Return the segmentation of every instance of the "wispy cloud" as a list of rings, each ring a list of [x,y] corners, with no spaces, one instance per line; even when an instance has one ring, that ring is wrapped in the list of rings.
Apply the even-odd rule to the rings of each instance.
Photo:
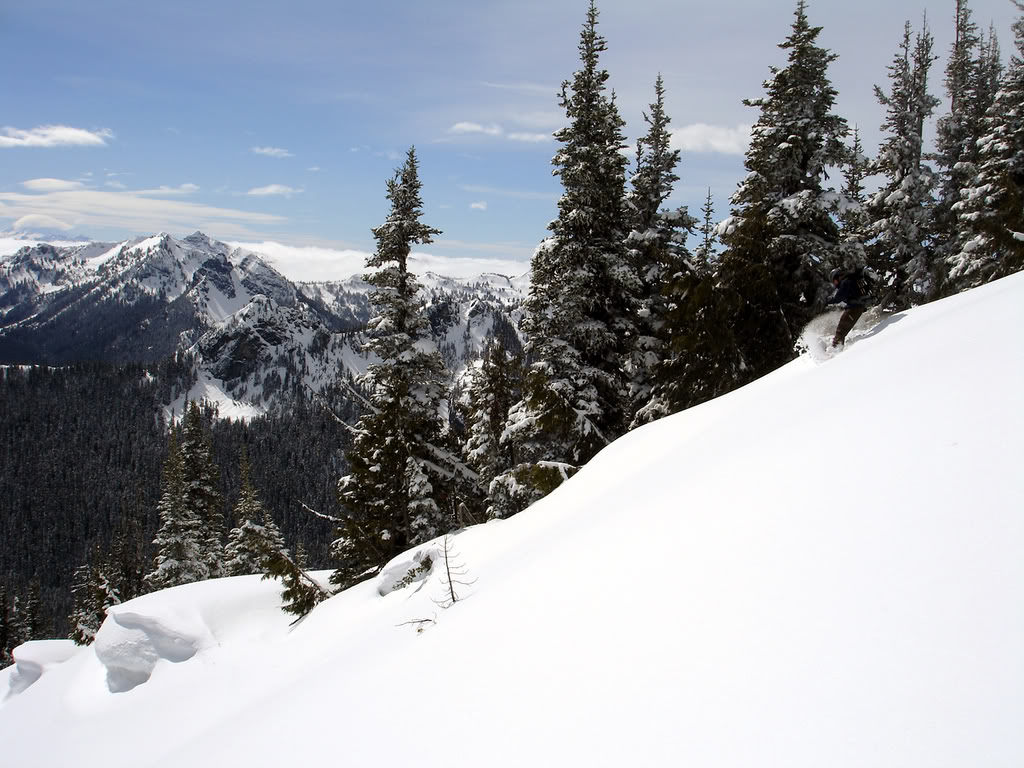
[[[21,183],[24,188],[34,192],[50,192],[74,190],[84,188],[85,185],[81,182],[49,178],[40,178],[38,179],[28,180]]]
[[[710,125],[703,123],[695,123],[673,131],[671,143],[672,148],[692,152],[708,152],[735,155],[743,155],[748,147],[751,127],[740,123],[734,127]]]
[[[246,193],[251,196],[282,196],[289,198],[294,195],[302,192],[303,190],[280,184],[272,184],[251,189]]]
[[[45,229],[67,231],[73,228],[74,226],[51,216],[40,214],[29,214],[16,220],[13,224],[12,229],[17,232],[24,232],[35,229]]]
[[[454,124],[446,131],[450,135],[482,135],[499,138],[504,138],[511,141],[530,143],[540,143],[549,141],[553,138],[550,133],[515,131],[506,133],[505,129],[500,124],[494,123],[485,124],[469,121],[463,121]]]
[[[552,134],[520,132],[512,132],[507,135],[508,140],[530,143],[541,143],[551,141],[553,138]]]
[[[322,169],[318,166],[312,166],[307,168],[308,173],[309,172],[318,172]]]
[[[495,124],[485,125],[478,123],[465,121],[463,122],[458,122],[448,129],[448,132],[454,134],[483,134],[493,136],[501,136],[503,132],[502,126]]]
[[[293,154],[289,150],[275,147],[252,147],[250,152],[260,155],[278,158],[284,158],[293,157]]]
[[[108,129],[93,131],[61,125],[48,125],[34,128],[30,130],[22,130],[10,127],[0,128],[0,148],[33,147],[48,148],[66,146],[105,146],[108,139],[112,139],[115,135]]]
[[[200,190],[200,186],[190,183],[186,183],[175,187],[171,187],[164,185],[154,189],[137,190],[134,194],[146,196],[183,195],[194,194]]]
[[[159,196],[132,191],[88,188],[78,182],[51,183],[58,180],[33,180],[36,184],[25,187],[32,192],[0,192],[0,218],[31,225],[65,229],[74,229],[85,232],[106,229],[125,230],[140,234],[161,231],[193,231],[198,228],[220,237],[246,237],[261,236],[254,232],[254,227],[270,227],[282,225],[288,219],[277,215],[222,208],[179,199],[174,195]],[[46,225],[42,223],[46,218],[59,223]]]
[[[486,211],[488,206],[487,201],[478,201],[470,204],[470,209],[477,210]]]

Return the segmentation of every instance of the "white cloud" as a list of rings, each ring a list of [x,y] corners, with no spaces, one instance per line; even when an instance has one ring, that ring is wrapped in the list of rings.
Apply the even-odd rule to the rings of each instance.
[[[289,198],[293,195],[301,193],[303,190],[280,184],[272,184],[261,187],[250,189],[247,194],[251,196],[282,196]]]
[[[121,182],[113,180],[105,182],[105,186],[120,190],[124,190],[127,189],[127,186]]]
[[[312,166],[307,168],[307,171],[312,172],[318,172],[322,169],[318,166]]]
[[[533,143],[540,143],[549,141],[553,138],[551,134],[539,133],[513,132],[508,134],[507,138],[514,141]]]
[[[291,280],[308,281],[341,280],[365,272],[365,265],[370,253],[354,249],[338,249],[314,246],[291,246],[272,241],[261,242],[231,242],[230,245],[247,249],[267,257],[272,266]]]
[[[671,143],[672,148],[692,152],[709,152],[734,155],[741,155],[745,153],[749,140],[751,126],[742,124],[733,127],[708,125],[704,123],[695,123],[673,131]]]
[[[113,133],[108,129],[93,131],[60,125],[49,125],[34,128],[30,130],[23,130],[7,127],[0,129],[0,147],[41,147],[46,148],[62,146],[105,146],[107,139],[113,138]]]
[[[222,208],[174,198],[174,195],[154,196],[133,191],[88,188],[71,182],[60,185],[35,184],[31,193],[0,192],[0,218],[21,221],[29,217],[48,217],[71,229],[85,232],[106,229],[115,229],[140,234],[175,230],[189,232],[200,229],[218,237],[252,238],[266,236],[254,231],[254,227],[264,228],[282,225],[288,219],[277,215]]]
[[[367,251],[314,246],[294,246],[272,241],[257,242],[251,240],[228,243],[233,246],[251,250],[267,257],[275,268],[290,279],[302,281],[340,280],[367,272],[366,261],[371,254]],[[429,271],[456,278],[472,278],[487,273],[521,276],[529,271],[529,260],[532,249],[516,245],[477,243],[443,240],[434,244],[438,249],[465,250],[475,254],[470,257],[443,255],[436,253],[414,252],[410,258],[410,267],[418,275]],[[477,255],[486,252],[500,253],[511,257],[490,257]]]
[[[478,201],[470,204],[470,209],[485,211],[487,210],[488,205],[486,201]]]
[[[273,147],[252,147],[251,152],[261,155],[277,158],[284,158],[293,157],[293,154],[286,149]]]
[[[176,195],[185,195],[192,194],[199,191],[200,187],[191,183],[186,183],[175,187],[171,187],[164,185],[154,189],[138,190],[134,194],[145,196]]]
[[[64,231],[72,229],[72,225],[51,216],[40,214],[30,214],[20,218],[13,223],[12,227],[13,231],[22,232],[34,229],[54,229]]]
[[[85,188],[82,182],[65,180],[50,178],[41,178],[22,182],[21,186],[33,192],[52,192],[73,190]]]
[[[502,127],[496,124],[485,125],[473,122],[458,122],[448,129],[448,133],[459,134],[483,134],[493,136],[500,136],[504,133]]]

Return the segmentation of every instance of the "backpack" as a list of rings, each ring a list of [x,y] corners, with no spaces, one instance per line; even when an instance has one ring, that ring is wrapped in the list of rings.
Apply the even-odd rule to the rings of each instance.
[[[854,280],[858,291],[860,299],[866,306],[877,302],[876,292],[877,284],[877,275],[869,268],[865,266],[856,268],[847,274],[847,277]]]

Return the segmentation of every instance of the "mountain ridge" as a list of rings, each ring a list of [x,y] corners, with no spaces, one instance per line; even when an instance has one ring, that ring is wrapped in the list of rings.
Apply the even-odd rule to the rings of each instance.
[[[85,360],[150,363],[178,354],[194,360],[194,386],[166,408],[179,410],[185,399],[201,397],[224,405],[225,412],[246,418],[273,406],[301,377],[301,386],[317,391],[339,377],[360,375],[372,361],[363,354],[359,335],[371,316],[370,285],[359,275],[338,281],[292,283],[255,251],[218,242],[199,231],[178,240],[165,232],[116,243],[26,246],[0,261],[0,363],[58,365]],[[513,337],[528,279],[487,274],[467,281],[425,272],[421,294],[436,343],[455,378],[479,354],[496,325]]]

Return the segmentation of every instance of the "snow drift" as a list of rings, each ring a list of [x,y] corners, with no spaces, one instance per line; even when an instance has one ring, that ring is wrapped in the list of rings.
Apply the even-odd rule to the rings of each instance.
[[[1024,766],[1024,506],[1024,344],[1024,275],[1018,275],[890,319],[822,365],[805,357],[728,396],[638,430],[610,446],[560,490],[511,520],[478,526],[404,554],[376,577],[329,600],[294,627],[276,607],[276,585],[248,577],[191,585],[139,598],[112,612],[95,644],[57,665],[0,707],[4,764],[25,768],[49,766],[400,765],[436,766],[608,765],[767,766]],[[148,675],[128,691],[109,685],[110,658]],[[450,605],[446,545],[460,600]],[[124,631],[148,636],[136,643],[117,641]]]

